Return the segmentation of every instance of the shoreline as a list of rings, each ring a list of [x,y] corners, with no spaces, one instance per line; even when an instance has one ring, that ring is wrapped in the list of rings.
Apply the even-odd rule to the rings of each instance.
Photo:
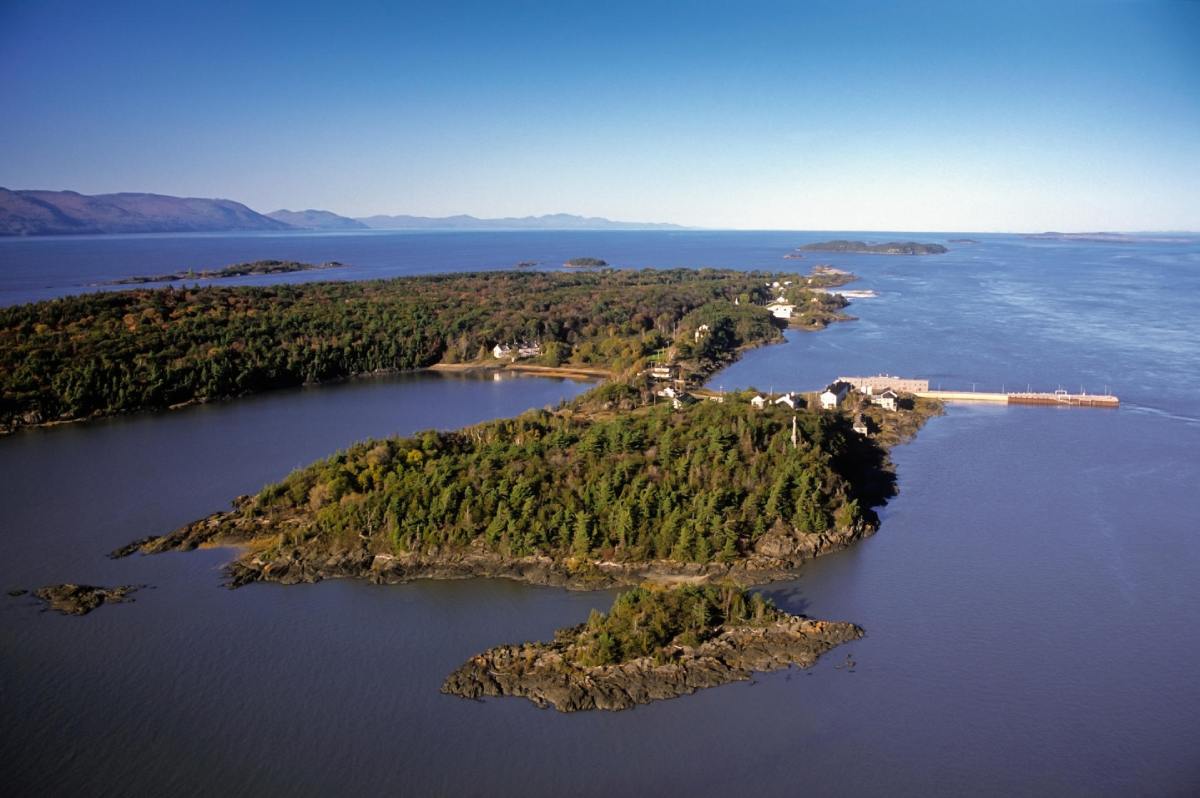
[[[508,371],[550,377],[576,378],[586,380],[600,380],[609,379],[617,375],[613,371],[597,367],[571,366],[548,366],[531,363],[526,364],[500,361],[492,363],[485,361],[467,363],[450,363],[440,362],[424,368],[413,370],[419,372],[470,374],[480,372],[495,372]]]
[[[368,380],[372,378],[424,373],[467,374],[506,371],[522,373],[549,378],[567,378],[588,381],[604,380],[616,375],[611,371],[592,367],[555,367],[532,364],[491,363],[483,362],[462,364],[440,363],[412,369],[388,369],[359,373],[335,379],[280,387],[265,391],[254,391],[238,395],[214,398],[197,398],[159,408],[145,408],[128,412],[97,415],[20,424],[12,427],[0,428],[0,439],[23,430],[41,429],[107,419],[127,418],[182,410],[199,405],[225,403],[253,396],[263,396],[283,391],[343,384]]]
[[[580,658],[579,646],[571,642],[587,636],[588,623],[557,631],[553,641],[496,646],[474,656],[447,677],[440,691],[474,701],[489,697],[513,696],[527,699],[540,708],[551,707],[560,712],[629,710],[641,705],[688,695],[704,689],[753,679],[753,675],[795,667],[803,669],[813,666],[821,656],[837,646],[861,639],[866,631],[849,622],[810,619],[800,615],[785,614],[769,623],[757,626],[749,623],[723,624],[715,637],[696,644],[671,642],[654,656],[642,656],[606,664],[592,664]]]

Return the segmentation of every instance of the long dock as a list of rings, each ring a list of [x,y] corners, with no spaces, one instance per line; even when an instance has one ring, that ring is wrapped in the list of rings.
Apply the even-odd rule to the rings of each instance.
[[[996,393],[990,392],[929,390],[915,392],[917,396],[951,402],[976,402],[1000,404],[1065,406],[1074,407],[1098,407],[1117,408],[1120,404],[1118,396],[1107,394],[1072,394],[1061,390],[1050,393],[1024,392]]]

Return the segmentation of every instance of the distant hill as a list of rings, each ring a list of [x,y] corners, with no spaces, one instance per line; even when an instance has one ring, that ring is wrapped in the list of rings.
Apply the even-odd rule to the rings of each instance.
[[[663,223],[647,223],[614,221],[599,217],[586,217],[562,213],[537,216],[494,218],[488,219],[465,215],[442,217],[426,217],[406,215],[378,215],[357,219],[369,227],[379,229],[458,229],[462,230],[515,229],[572,230],[643,230],[666,229],[679,230],[688,229],[678,225]]]
[[[1070,241],[1076,242],[1099,243],[1190,243],[1194,238],[1195,234],[1182,234],[1178,235],[1154,233],[1124,233],[1102,232],[1063,233],[1054,231],[1034,234],[1025,234],[1023,238],[1033,240]]]
[[[367,225],[358,220],[338,215],[329,211],[312,209],[300,211],[295,211],[280,209],[265,215],[294,227],[303,229],[324,230],[369,229]]]
[[[186,198],[144,193],[120,193],[88,196],[71,191],[11,190],[0,187],[0,235],[28,235],[197,232],[292,229],[290,225],[260,214],[237,202],[222,199]]]

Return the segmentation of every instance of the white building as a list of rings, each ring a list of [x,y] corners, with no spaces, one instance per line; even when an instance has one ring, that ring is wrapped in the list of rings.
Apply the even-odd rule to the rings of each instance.
[[[698,342],[709,333],[710,329],[709,324],[701,324],[694,333],[694,341]]]
[[[834,409],[841,405],[848,393],[850,385],[847,383],[839,381],[831,384],[821,393],[820,398],[822,409]]]
[[[799,395],[794,392],[788,392],[772,401],[774,405],[784,405],[794,410],[804,405],[804,401]]]
[[[492,350],[493,356],[497,359],[508,359],[515,360],[519,358],[536,357],[541,354],[541,348],[540,343],[522,342],[518,344],[496,344]]]
[[[751,398],[750,403],[753,408],[760,410],[764,408],[767,400],[766,397],[760,394],[757,394]]]
[[[884,409],[894,411],[897,409],[897,404],[898,394],[890,388],[872,397],[872,401]]]
[[[893,375],[881,374],[873,376],[844,376],[838,377],[838,381],[847,382],[860,391],[869,395],[889,389],[896,391],[911,393],[925,392],[929,390],[929,384],[928,380],[898,377]]]
[[[675,367],[668,365],[658,365],[650,368],[647,372],[651,379],[658,380],[670,380],[675,378]]]
[[[673,409],[679,410],[686,404],[690,404],[696,401],[692,396],[684,391],[668,386],[655,392],[657,396],[670,399]]]
[[[783,296],[766,305],[766,309],[772,313],[777,318],[790,319],[794,313],[795,305],[786,301]]]

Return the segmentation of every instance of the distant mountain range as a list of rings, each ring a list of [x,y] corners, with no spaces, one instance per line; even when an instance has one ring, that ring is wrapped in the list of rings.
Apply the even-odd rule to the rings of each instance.
[[[482,230],[517,229],[572,230],[682,230],[687,228],[672,224],[615,221],[599,217],[586,217],[562,213],[537,216],[494,218],[479,218],[468,215],[459,215],[444,217],[428,217],[405,215],[377,215],[357,219],[369,227],[377,229],[432,229]]]
[[[0,235],[38,235],[249,231],[391,229],[465,230],[526,229],[561,230],[610,230],[685,229],[677,225],[612,221],[608,219],[567,214],[489,219],[463,215],[445,217],[381,216],[353,219],[323,210],[292,211],[283,209],[263,215],[238,202],[223,199],[185,198],[146,193],[124,193],[85,195],[73,191],[11,190],[0,187]]]
[[[317,230],[331,230],[368,229],[368,225],[358,220],[338,215],[329,211],[310,209],[302,211],[293,211],[282,209],[265,214],[271,218],[297,228]]]
[[[49,191],[35,190],[13,191],[0,187],[0,235],[27,235],[200,232],[292,229],[290,225],[258,213],[237,202],[221,199],[184,198],[144,193],[119,193],[88,196],[71,191]]]

